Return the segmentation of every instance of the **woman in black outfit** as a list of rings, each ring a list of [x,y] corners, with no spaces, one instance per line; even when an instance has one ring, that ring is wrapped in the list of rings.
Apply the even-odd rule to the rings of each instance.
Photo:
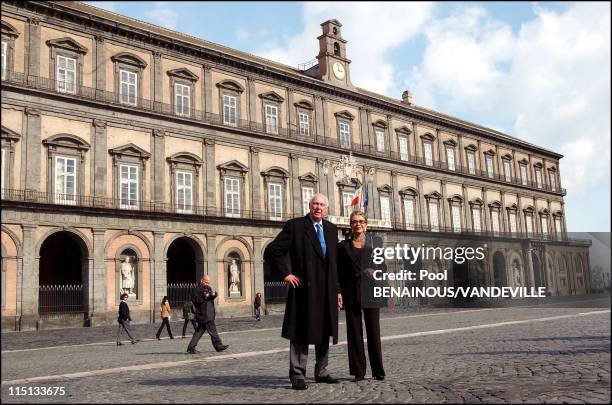
[[[372,247],[365,244],[365,235],[367,227],[367,218],[365,213],[361,211],[354,211],[350,217],[350,224],[352,232],[352,238],[340,242],[338,246],[338,276],[346,316],[348,351],[350,374],[354,376],[354,382],[364,380],[366,369],[366,360],[363,340],[362,317],[362,310],[366,329],[369,358],[373,377],[377,380],[383,380],[385,376],[382,359],[380,332],[380,309],[372,299],[374,280],[372,275],[374,271],[371,263]]]

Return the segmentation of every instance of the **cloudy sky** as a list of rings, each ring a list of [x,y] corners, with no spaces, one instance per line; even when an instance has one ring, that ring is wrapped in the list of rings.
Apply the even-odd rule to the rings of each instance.
[[[317,53],[321,22],[335,17],[342,23],[353,83],[360,87],[399,99],[403,90],[410,89],[414,95],[413,103],[498,130],[564,155],[560,167],[562,186],[567,188],[566,206],[568,231],[610,231],[610,139],[611,135],[610,2],[482,3],[475,2],[415,3],[371,3],[321,2],[313,3],[135,2],[87,2],[102,8],[293,66],[313,59]]]

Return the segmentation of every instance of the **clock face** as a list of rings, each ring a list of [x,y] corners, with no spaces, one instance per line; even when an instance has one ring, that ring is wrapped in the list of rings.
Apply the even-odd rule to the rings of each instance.
[[[336,61],[333,65],[333,69],[332,69],[335,76],[339,79],[343,79],[345,75],[345,71],[344,68],[341,63],[337,62]]]

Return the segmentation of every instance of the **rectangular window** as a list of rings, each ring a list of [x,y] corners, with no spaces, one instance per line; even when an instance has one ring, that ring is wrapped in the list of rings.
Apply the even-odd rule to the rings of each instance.
[[[350,132],[350,128],[349,124],[340,121],[339,125],[340,137],[340,141],[341,147],[346,148],[350,148],[351,144],[350,139],[351,135]]]
[[[429,141],[424,143],[424,148],[425,164],[429,166],[433,166],[433,156],[432,145]]]
[[[1,77],[3,81],[6,77],[7,63],[7,43],[2,41],[1,46]]]
[[[552,191],[555,192],[556,190],[556,180],[554,171],[549,173],[550,186]]]
[[[56,203],[74,205],[76,202],[76,159],[56,156],[55,161],[55,187]]]
[[[69,58],[59,55],[57,57],[57,70],[56,74],[57,86],[57,91],[64,93],[75,93],[76,89],[76,60],[72,58]]]
[[[455,169],[455,163],[454,156],[455,158],[454,149],[455,148],[449,147],[446,148],[447,157],[447,161],[448,169],[454,171]]]
[[[175,91],[176,115],[190,116],[190,87],[186,85],[175,83]]]
[[[136,105],[137,96],[137,74],[133,72],[125,71],[127,70],[120,70],[120,102],[125,104]]]
[[[520,167],[521,180],[521,184],[525,186],[528,184],[527,173],[527,169],[525,164],[521,164]]]
[[[225,178],[224,182],[225,194],[225,215],[228,217],[240,217],[240,203],[239,184],[239,180],[231,178]]]
[[[343,209],[343,213],[344,217],[350,217],[350,213],[352,212],[352,202],[354,195],[354,193],[344,191],[342,194]]]
[[[515,234],[518,232],[517,221],[517,217],[515,212],[510,212],[509,215],[510,232],[514,234]]]
[[[559,216],[555,217],[555,229],[557,236],[561,236],[562,234],[562,226],[561,217],[557,217]]]
[[[461,232],[461,211],[460,206],[454,205],[452,205],[451,208],[453,230],[453,232]]]
[[[428,207],[429,205],[430,227],[431,231],[437,232],[439,231],[438,210],[438,205],[437,201],[431,200],[433,201],[429,201]]]
[[[478,207],[474,207],[472,211],[473,223],[474,232],[481,232],[481,215],[480,208]]]
[[[468,152],[467,155],[468,166],[468,170],[469,174],[475,175],[476,174],[475,163],[475,154],[472,152]]]
[[[406,229],[410,230],[414,230],[414,225],[415,221],[414,220],[415,216],[414,207],[414,200],[409,198],[405,199],[403,203],[404,207],[404,212]]]
[[[537,188],[542,188],[542,177],[541,170],[539,169],[535,169],[536,184]]]
[[[403,161],[408,161],[408,141],[406,137],[402,136],[400,137],[399,138],[399,143],[400,159]]]
[[[491,213],[492,225],[492,229],[494,233],[498,233],[500,232],[500,228],[499,213],[497,210],[492,210]]]
[[[299,127],[300,135],[305,136],[309,136],[309,114],[305,113],[300,113],[299,116]]]
[[[487,175],[489,178],[493,178],[494,176],[493,161],[493,157],[487,154],[486,159]]]
[[[138,166],[123,165],[119,165],[120,175],[119,191],[120,201],[120,208],[134,209],[138,207]]]
[[[390,221],[391,217],[390,210],[390,198],[387,196],[380,196],[381,212],[381,220],[384,221]]]
[[[310,211],[309,207],[310,201],[312,197],[314,194],[314,189],[311,187],[303,187],[302,190],[302,197],[303,211],[304,215],[308,214]]]
[[[190,213],[193,211],[193,188],[192,173],[188,172],[176,172],[176,190],[177,212]]]
[[[534,234],[533,233],[533,219],[532,215],[526,215],[526,230],[528,235]]]
[[[541,220],[542,234],[546,235],[547,233],[548,235],[548,224],[547,217],[542,215]]]
[[[504,171],[505,181],[510,182],[511,182],[511,165],[510,161],[505,160],[503,163],[504,167]]]
[[[227,95],[223,95],[223,121],[225,125],[237,125],[237,99],[235,96]]]
[[[265,108],[266,130],[266,132],[274,134],[278,134],[278,107],[266,103]]]
[[[272,220],[282,220],[282,188],[281,184],[270,183],[268,186],[268,202],[270,218]]]
[[[380,130],[376,130],[376,145],[377,151],[382,152],[384,152],[385,148],[384,136],[384,132]]]

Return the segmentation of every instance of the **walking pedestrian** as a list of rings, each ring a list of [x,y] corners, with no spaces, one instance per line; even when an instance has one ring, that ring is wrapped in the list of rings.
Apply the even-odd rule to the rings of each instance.
[[[164,325],[166,326],[170,339],[174,339],[171,330],[169,322],[171,318],[171,308],[167,296],[164,296],[161,303],[161,307],[160,311],[161,313],[162,323],[157,331],[156,338],[161,341],[160,336],[163,329]]]
[[[197,325],[195,319],[195,312],[196,310],[191,298],[192,297],[188,297],[183,306],[183,315],[184,323],[182,333],[182,338],[185,338],[186,330],[188,324],[190,321],[195,331],[197,329]]]
[[[204,276],[192,294],[192,300],[196,308],[196,319],[198,323],[198,327],[194,333],[187,349],[187,353],[192,354],[200,353],[195,349],[204,332],[207,331],[210,335],[213,346],[218,353],[227,349],[230,345],[223,345],[216,329],[215,321],[215,315],[214,300],[217,296],[217,292],[213,291],[210,285],[210,276]]]
[[[256,295],[254,302],[255,319],[258,321],[261,321],[261,312],[260,314],[261,308],[261,293],[257,292]]]
[[[119,305],[118,322],[117,341],[116,339],[117,346],[123,345],[121,338],[124,332],[125,332],[130,339],[132,344],[135,344],[138,340],[133,337],[130,332],[130,326],[131,318],[129,310],[129,307],[127,303],[128,295],[126,292],[121,295],[121,301]]]

